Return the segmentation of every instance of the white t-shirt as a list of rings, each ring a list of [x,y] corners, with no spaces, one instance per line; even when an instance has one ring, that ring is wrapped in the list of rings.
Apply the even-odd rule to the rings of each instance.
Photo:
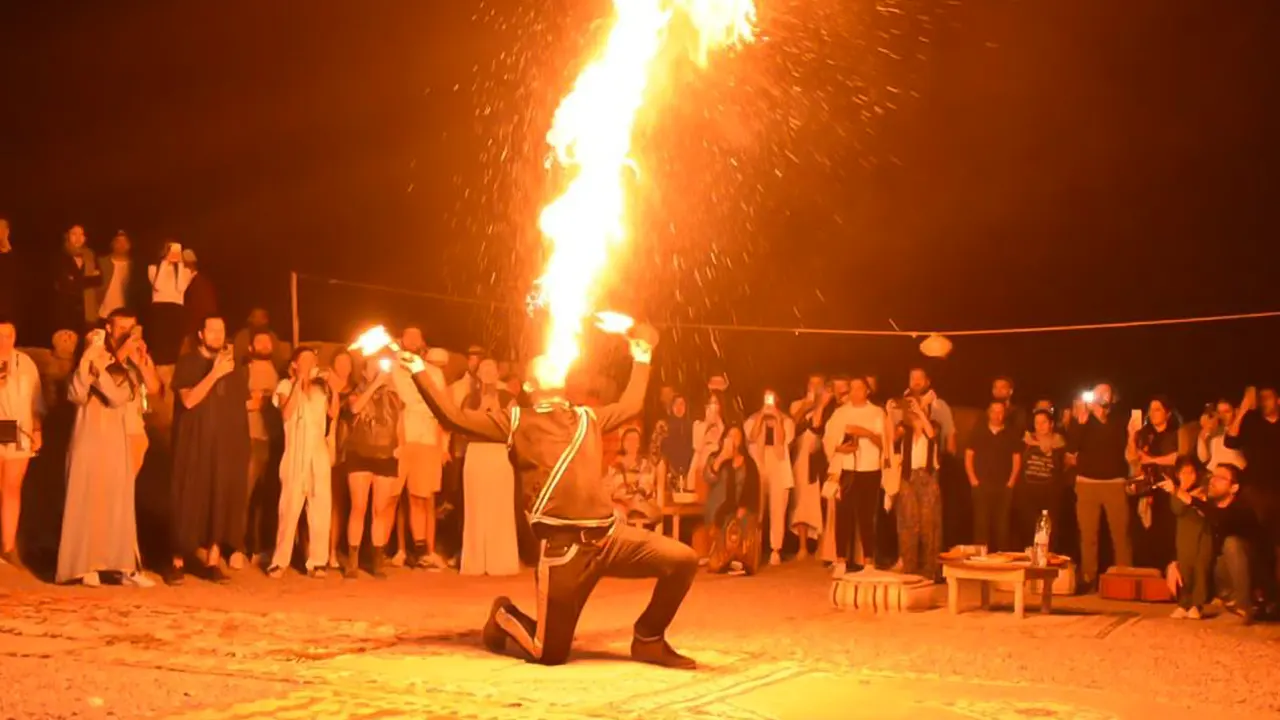
[[[16,421],[19,429],[17,445],[0,445],[0,457],[29,457],[31,453],[31,435],[34,430],[34,415],[43,412],[43,397],[40,392],[40,375],[35,363],[29,356],[15,349],[8,357],[0,357],[0,362],[7,363],[6,380],[0,387],[0,419]]]
[[[125,290],[129,277],[130,264],[127,259],[110,258],[113,269],[109,285],[105,288],[102,302],[100,306],[99,314],[100,318],[107,318],[113,311],[124,307],[126,303]]]
[[[148,278],[152,288],[152,303],[167,303],[183,305],[185,293],[196,273],[182,263],[173,263],[166,260],[157,265],[148,265]]]
[[[839,470],[862,472],[872,472],[882,469],[882,451],[869,437],[858,437],[856,453],[841,453],[835,449],[844,443],[847,426],[862,427],[875,433],[878,438],[883,436],[886,413],[883,409],[867,401],[859,407],[846,403],[837,408],[829,419],[824,434],[824,447],[833,466],[837,466]]]
[[[404,403],[402,418],[404,425],[404,443],[434,446],[438,444],[440,438],[439,423],[423,398],[412,377],[406,372],[397,371],[392,374],[393,388]],[[442,370],[434,365],[426,365],[425,370],[437,384],[443,387],[445,382]]]

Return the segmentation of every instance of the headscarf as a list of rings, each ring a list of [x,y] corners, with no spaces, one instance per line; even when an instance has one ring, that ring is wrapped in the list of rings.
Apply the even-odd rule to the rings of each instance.
[[[662,455],[666,459],[671,470],[682,475],[688,472],[692,464],[694,454],[692,422],[689,417],[688,409],[686,401],[686,411],[683,417],[677,417],[672,413],[672,409],[677,401],[684,398],[679,394],[675,394],[672,399],[671,405],[667,408],[668,414],[666,419],[667,431],[661,445]]]

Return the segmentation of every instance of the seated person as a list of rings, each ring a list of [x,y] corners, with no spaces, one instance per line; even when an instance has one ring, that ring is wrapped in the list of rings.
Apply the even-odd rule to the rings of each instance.
[[[712,548],[709,561],[710,572],[724,572],[735,561],[740,563],[748,574],[754,573],[759,564],[760,544],[760,531],[758,520],[761,490],[759,470],[747,451],[742,428],[735,425],[727,431],[719,449],[709,458],[704,473],[709,488],[705,518],[712,533]]]
[[[647,522],[660,522],[662,517],[656,501],[655,469],[653,463],[640,452],[641,440],[638,428],[630,427],[623,432],[620,451],[609,469],[609,481],[612,487],[611,494],[618,515],[627,521],[640,520]]]

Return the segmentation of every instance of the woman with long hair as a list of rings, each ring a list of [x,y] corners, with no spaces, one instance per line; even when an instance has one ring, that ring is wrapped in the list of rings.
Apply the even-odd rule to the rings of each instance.
[[[644,522],[660,522],[662,518],[661,512],[656,503],[656,491],[655,468],[649,456],[641,451],[641,431],[635,427],[628,427],[623,431],[617,456],[609,469],[609,481],[612,487],[612,498],[619,514],[625,521],[640,520]]]
[[[343,521],[350,505],[350,497],[344,453],[347,436],[350,430],[350,415],[342,410],[348,407],[350,394],[355,389],[354,358],[348,350],[340,348],[330,360],[330,367],[324,378],[330,395],[337,403],[340,413],[330,422],[326,435],[330,455],[333,465],[331,473],[331,515],[329,545],[329,568],[340,569],[338,550],[341,537],[346,525]]]
[[[1139,465],[1142,483],[1129,483],[1130,488],[1140,489],[1141,493],[1130,497],[1130,511],[1136,511],[1138,522],[1130,526],[1134,551],[1134,562],[1137,567],[1152,568],[1166,572],[1176,557],[1176,520],[1170,503],[1158,501],[1154,486],[1165,480],[1173,480],[1179,455],[1179,419],[1167,397],[1157,396],[1149,402],[1145,423],[1137,433],[1131,434],[1127,453],[1129,460]]]
[[[151,306],[147,325],[153,357],[157,366],[164,368],[175,365],[185,337],[184,296],[195,275],[183,261],[181,245],[171,240],[164,243],[156,263],[148,265],[148,278],[151,288]]]
[[[351,505],[348,523],[348,553],[343,572],[345,578],[354,579],[358,576],[359,556],[363,535],[364,518],[372,496],[372,518],[370,530],[373,555],[371,574],[377,578],[384,578],[385,549],[395,518],[396,506],[404,484],[398,473],[399,428],[402,402],[392,387],[391,372],[395,371],[387,358],[365,358],[359,384],[349,397],[347,408],[352,422],[345,449]]]
[[[515,476],[506,444],[473,439],[468,443],[463,471],[463,505],[462,546],[459,570],[461,574],[515,575],[520,569],[517,536],[517,526],[510,499],[517,494]],[[482,359],[477,367],[475,381],[464,400],[464,407],[470,410],[509,413],[515,398],[501,386],[497,364],[491,359]]]
[[[758,517],[761,494],[760,472],[756,463],[750,455],[742,428],[734,425],[727,430],[720,446],[707,463],[704,473],[709,489],[704,518],[712,536],[709,571],[718,572],[728,570],[731,562],[740,562],[745,572],[755,573],[760,557],[760,531]]]

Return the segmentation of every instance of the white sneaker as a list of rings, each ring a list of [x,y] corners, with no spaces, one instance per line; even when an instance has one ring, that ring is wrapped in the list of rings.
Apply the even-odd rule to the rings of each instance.
[[[406,560],[406,553],[403,551],[398,552],[391,558],[390,563],[393,567],[404,567]]]
[[[139,571],[125,574],[122,583],[145,589],[155,587],[155,581],[148,577],[143,573]]]
[[[847,563],[838,561],[832,564],[832,579],[838,579],[843,578],[847,572]]]
[[[236,571],[244,569],[247,563],[245,555],[240,552],[233,553],[228,562],[228,567],[232,570],[236,570]]]
[[[772,551],[770,557],[769,561],[770,565],[777,566],[781,564],[781,559],[779,551]]]
[[[1170,618],[1175,619],[1187,619],[1189,615],[1188,611],[1180,607],[1178,607],[1171,613]],[[1198,616],[1198,610],[1197,612],[1197,618]]]
[[[1198,620],[1202,619],[1202,615],[1198,607],[1193,606],[1187,611],[1186,615],[1187,619]]]
[[[97,588],[101,586],[101,582],[99,574],[95,571],[86,574],[81,577],[81,583],[84,587]]]

